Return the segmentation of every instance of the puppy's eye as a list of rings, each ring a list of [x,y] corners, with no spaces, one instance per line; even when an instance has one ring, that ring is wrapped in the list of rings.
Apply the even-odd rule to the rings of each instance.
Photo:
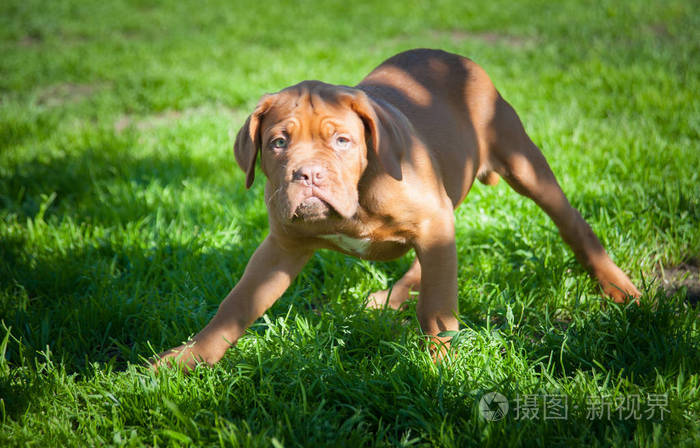
[[[273,139],[270,144],[273,149],[284,149],[287,147],[288,143],[287,139],[286,139],[282,137],[281,137]]]
[[[336,136],[334,141],[334,145],[336,149],[344,150],[350,148],[351,144],[352,144],[351,140],[347,137],[343,135],[338,135],[340,136]]]

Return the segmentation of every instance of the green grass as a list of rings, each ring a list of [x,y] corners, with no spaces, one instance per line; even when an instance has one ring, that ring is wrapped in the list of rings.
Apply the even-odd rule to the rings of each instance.
[[[700,7],[693,1],[504,1],[370,2],[271,2],[51,1],[8,0],[0,5],[0,353],[0,446],[146,445],[305,446],[623,446],[697,446],[700,442],[700,342],[697,305],[681,290],[670,297],[659,288],[656,271],[700,256]],[[261,176],[249,192],[232,155],[232,137],[260,96],[307,78],[352,85],[388,56],[411,47],[436,47],[463,54],[480,63],[519,113],[531,137],[542,148],[571,201],[589,221],[614,259],[646,291],[640,306],[607,305],[542,212],[505,186],[476,186],[457,213],[460,315],[463,325],[453,358],[436,366],[422,347],[414,312],[371,312],[362,307],[368,293],[396,281],[411,260],[374,264],[328,252],[318,253],[289,290],[217,365],[187,377],[173,370],[154,374],[143,367],[143,358],[187,339],[208,321],[267,231]],[[567,419],[519,418],[514,411],[517,397],[535,397],[543,407],[547,394],[567,400]],[[626,400],[639,395],[642,418],[589,417],[593,399]],[[491,390],[508,397],[512,409],[502,421],[488,422],[479,415],[478,400]],[[665,398],[663,417],[646,414],[657,397]]]

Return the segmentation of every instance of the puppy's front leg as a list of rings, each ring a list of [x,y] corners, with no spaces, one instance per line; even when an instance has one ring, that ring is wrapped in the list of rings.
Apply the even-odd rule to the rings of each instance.
[[[439,215],[432,218],[421,226],[421,234],[416,240],[414,245],[421,268],[420,293],[416,309],[419,323],[425,335],[429,336],[432,342],[436,342],[443,348],[450,338],[438,337],[439,333],[446,331],[455,331],[459,328],[456,316],[458,312],[457,287],[457,258],[454,231],[454,213],[450,207]]]
[[[309,259],[313,252],[299,248],[290,249],[283,247],[275,237],[271,235],[265,239],[252,256],[241,279],[220,305],[218,311],[208,324],[191,341],[160,354],[151,364],[153,368],[178,363],[189,369],[202,362],[212,365],[222,358],[226,350],[237,341],[247,328],[269,308],[285,291]]]

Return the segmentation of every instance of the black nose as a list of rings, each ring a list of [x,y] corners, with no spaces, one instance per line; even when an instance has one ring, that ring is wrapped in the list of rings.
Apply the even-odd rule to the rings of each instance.
[[[303,166],[295,170],[292,175],[292,181],[300,183],[311,186],[312,185],[320,185],[325,178],[326,171],[322,166],[318,165],[306,165],[308,166]]]

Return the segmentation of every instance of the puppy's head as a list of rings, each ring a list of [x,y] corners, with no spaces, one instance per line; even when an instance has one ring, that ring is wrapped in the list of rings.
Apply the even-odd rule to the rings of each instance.
[[[327,219],[348,219],[354,216],[358,208],[358,184],[370,160],[379,160],[384,171],[393,178],[401,180],[400,162],[402,151],[410,142],[410,125],[402,114],[386,103],[381,105],[371,99],[361,90],[340,86],[334,86],[315,81],[306,81],[273,94],[264,96],[238,133],[234,146],[236,160],[247,176],[246,186],[250,187],[254,181],[256,158],[260,152],[262,170],[268,179],[268,208],[279,219],[286,221],[315,221]]]

